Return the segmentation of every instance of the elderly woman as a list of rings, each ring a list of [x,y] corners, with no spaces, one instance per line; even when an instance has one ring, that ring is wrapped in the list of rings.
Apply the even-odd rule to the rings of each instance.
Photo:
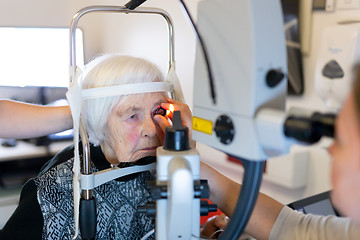
[[[82,115],[91,143],[91,149],[92,171],[99,171],[113,166],[126,167],[136,164],[142,164],[155,161],[155,149],[163,143],[164,129],[169,123],[164,116],[154,116],[153,112],[160,105],[167,109],[170,103],[174,104],[175,110],[181,110],[184,124],[191,128],[191,113],[187,105],[181,103],[168,98],[164,92],[154,92],[111,97],[106,97],[87,100],[84,104]],[[45,166],[37,177],[28,181],[22,189],[19,206],[0,233],[0,239],[72,239],[75,232],[72,179],[73,175],[74,147],[70,146],[58,154]],[[94,189],[93,194],[96,198],[97,216],[97,228],[96,239],[139,239],[155,227],[152,220],[145,215],[137,211],[137,207],[151,200],[147,181],[153,179],[153,175],[149,172],[141,172],[110,181]],[[98,57],[88,64],[83,74],[83,88],[93,88],[134,83],[154,82],[163,81],[160,71],[152,64],[142,59],[114,54],[109,54]],[[232,211],[232,206],[227,206],[224,211]],[[203,166],[209,173],[214,174],[211,170]],[[235,205],[237,196],[228,199],[235,199]]]

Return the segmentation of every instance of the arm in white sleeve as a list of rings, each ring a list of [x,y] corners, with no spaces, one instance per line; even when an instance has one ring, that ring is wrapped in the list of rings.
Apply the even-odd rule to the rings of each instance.
[[[291,209],[285,205],[281,211],[271,231],[269,239],[272,240],[291,239],[296,240],[309,240],[313,239],[320,240],[324,239],[328,240],[351,239],[360,239],[360,226],[356,225],[351,219],[347,218],[332,216],[323,216],[308,214],[304,214]]]

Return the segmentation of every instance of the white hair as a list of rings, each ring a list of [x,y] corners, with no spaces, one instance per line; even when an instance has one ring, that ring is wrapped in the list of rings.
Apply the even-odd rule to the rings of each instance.
[[[143,59],[134,57],[117,54],[105,54],[96,58],[87,64],[83,73],[82,89],[84,89],[101,87],[146,82],[158,82],[163,81],[163,77],[159,69],[152,63]],[[106,97],[91,99],[84,101],[82,109],[82,118],[89,135],[89,141],[95,145],[100,145],[104,140],[107,120],[113,107],[118,104],[120,99],[126,95],[120,96]]]

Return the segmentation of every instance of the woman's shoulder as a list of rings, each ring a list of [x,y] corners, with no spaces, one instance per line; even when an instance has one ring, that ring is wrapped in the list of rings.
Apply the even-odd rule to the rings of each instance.
[[[73,159],[74,155],[74,146],[73,144],[69,146],[68,146],[58,153],[47,162],[44,165],[41,169],[38,176],[41,176],[50,170],[50,169],[55,167],[71,159]]]
[[[46,191],[48,186],[52,186],[52,188],[58,186],[63,186],[61,187],[63,190],[65,185],[72,185],[73,173],[72,169],[73,167],[73,149],[70,145],[69,147],[60,152],[44,165],[41,171],[38,175],[34,180],[36,185],[38,189],[43,189],[43,187]],[[69,189],[70,191],[70,186]]]

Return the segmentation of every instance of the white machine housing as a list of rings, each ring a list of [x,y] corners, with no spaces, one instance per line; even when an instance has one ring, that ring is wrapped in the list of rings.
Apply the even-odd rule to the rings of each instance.
[[[287,89],[287,82],[285,77],[280,83],[273,87],[267,85],[265,79],[269,71],[274,70],[282,72],[286,75],[287,67],[285,38],[281,5],[279,0],[207,0],[199,3],[198,10],[198,20],[197,25],[200,33],[204,39],[209,56],[213,75],[216,95],[216,105],[211,100],[209,79],[201,47],[197,46],[194,81],[193,131],[193,139],[230,154],[250,160],[259,161],[266,160],[269,156],[269,152],[279,153],[288,151],[287,147],[283,148],[282,143],[276,143],[281,149],[267,151],[259,139],[269,139],[270,143],[276,141],[276,137],[285,144],[286,140],[283,134],[281,126],[285,109],[285,100]],[[194,126],[203,122],[212,123],[212,130],[219,115],[225,115],[231,118],[234,125],[235,134],[231,143],[224,144],[219,141],[213,130],[207,133],[201,130],[201,126]],[[262,119],[266,119],[267,112],[275,112],[277,127],[269,123],[269,128],[265,131],[258,129],[257,115],[260,110],[266,110]],[[261,137],[264,133],[267,137]]]
[[[194,198],[194,181],[200,181],[200,157],[198,152],[196,149],[192,149],[184,151],[172,151],[166,150],[162,147],[158,147],[157,150],[156,185],[161,186],[167,186],[167,199],[161,199],[156,201],[156,239],[160,240],[165,239],[173,240],[174,239],[197,239],[200,235],[200,198]]]

